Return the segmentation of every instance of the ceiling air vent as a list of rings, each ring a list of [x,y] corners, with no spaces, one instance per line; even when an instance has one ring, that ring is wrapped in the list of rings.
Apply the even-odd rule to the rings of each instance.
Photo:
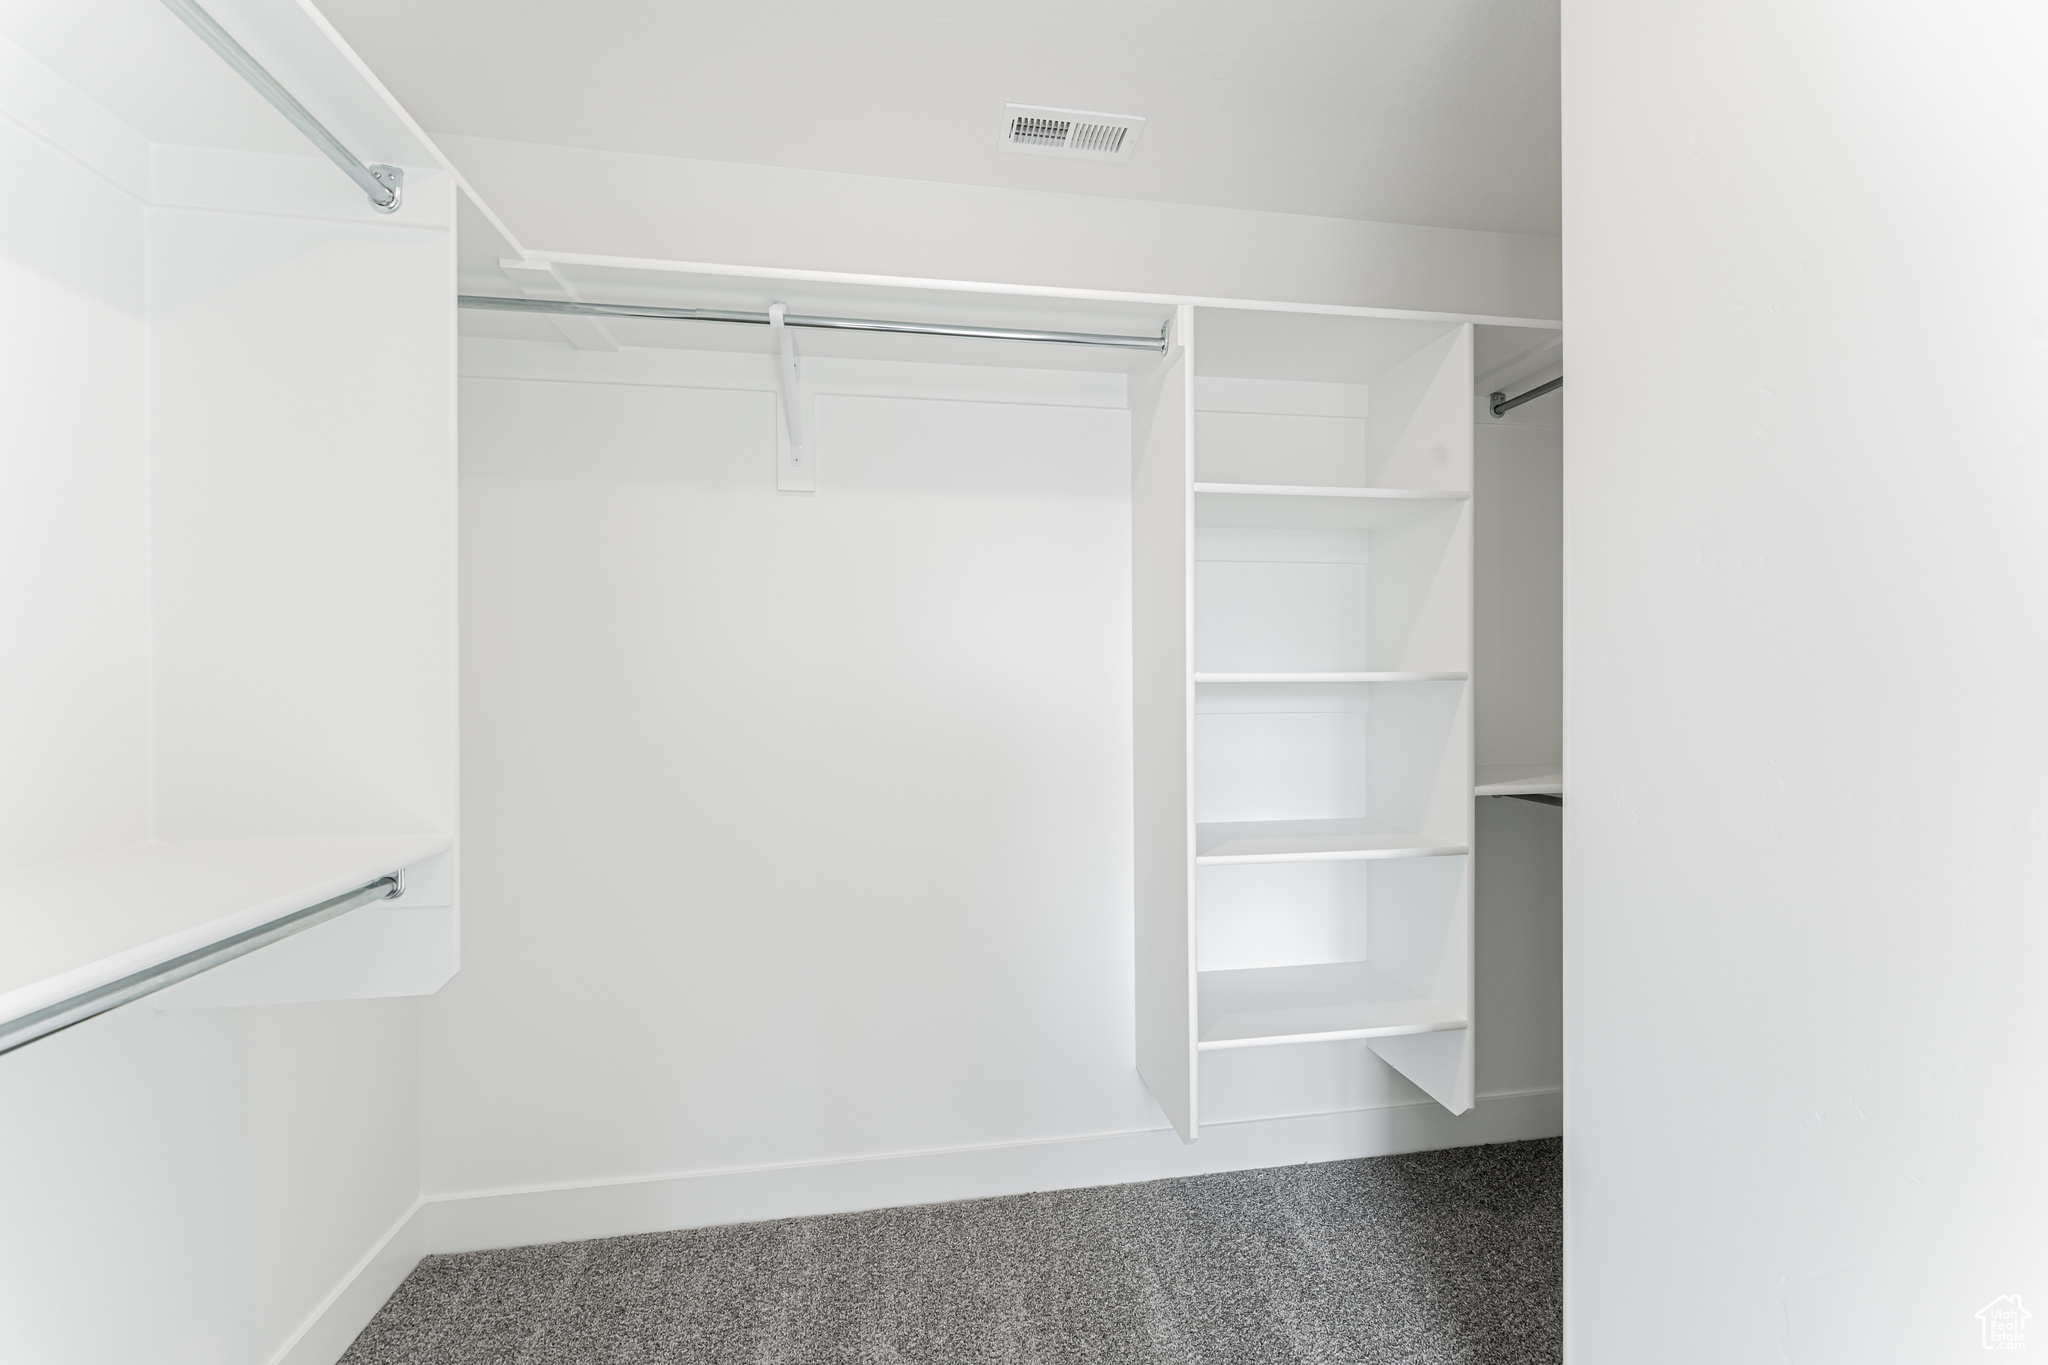
[[[1108,161],[1124,161],[1130,157],[1145,122],[1144,117],[1106,114],[1011,104],[1007,106],[1000,144],[1009,151]]]

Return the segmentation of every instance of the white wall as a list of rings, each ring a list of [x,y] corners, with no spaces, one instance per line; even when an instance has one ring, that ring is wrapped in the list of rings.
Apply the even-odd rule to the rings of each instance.
[[[274,668],[285,658],[333,680],[333,691],[299,712],[302,731],[347,734],[352,699],[417,689],[425,723],[383,717],[416,746],[390,766],[433,816],[453,825],[452,333],[445,304],[453,268],[448,178],[414,177],[407,224],[377,224],[355,189],[312,155],[211,154],[206,177],[175,174],[201,152],[151,144],[10,41],[0,38],[0,181],[22,188],[0,221],[0,835],[0,873],[143,842],[192,817],[191,782],[150,793],[171,763],[161,757],[165,622],[218,627],[210,659],[182,670],[193,693],[239,649]],[[419,1188],[418,1005],[408,1000],[166,1012],[145,999],[0,1056],[0,1360],[10,1365],[326,1365],[417,1256],[417,1238],[390,1240],[414,1209]],[[163,610],[169,486],[214,519],[199,555],[246,593],[283,599],[268,622],[180,581],[183,615]],[[307,579],[358,586],[423,559],[446,568],[435,585],[419,575],[389,630],[322,631]],[[366,528],[340,495],[256,498],[251,487],[316,453],[355,496],[370,498],[368,470],[402,466],[426,487]],[[98,45],[110,27],[65,5],[15,7],[7,21],[47,20]],[[192,432],[208,458],[246,457],[241,478],[175,466],[165,448]],[[203,75],[246,90],[159,7],[147,6],[140,23],[164,22]],[[282,763],[305,749],[271,723],[244,745]],[[0,936],[32,938],[37,905],[13,895]],[[352,420],[384,437],[372,452],[343,447]],[[213,779],[229,766],[218,738],[197,760]],[[400,368],[367,394],[355,382],[382,361]],[[336,348],[352,313],[373,336]],[[274,675],[263,701],[287,709]],[[343,1313],[320,1316],[355,1285]]]
[[[442,148],[529,248],[645,258],[1226,298],[1327,303],[1553,319],[1559,312],[1558,241],[1551,238],[951,184],[556,147],[443,135]]]
[[[0,403],[7,454],[0,459],[0,696],[0,870],[59,860],[147,836],[150,821],[146,378],[145,210],[119,183],[51,142],[52,133],[68,129],[77,141],[123,138],[139,176],[147,147],[7,40],[0,38],[0,88],[9,92],[0,126],[0,166],[13,183],[38,186],[39,211],[0,213],[0,344]]]
[[[156,835],[164,840],[451,833],[457,829],[456,530],[452,189],[449,176],[414,171],[401,214],[378,216],[324,159],[156,149],[159,195],[219,181],[268,213],[218,201],[153,206],[150,227],[150,619]]]
[[[145,999],[0,1058],[0,1360],[48,1365],[264,1365],[280,1356],[412,1211],[418,1179],[417,1001],[399,1000],[228,1010],[158,1011]],[[383,1297],[409,1265],[372,1267]]]
[[[810,497],[773,491],[774,395],[766,356],[648,351],[580,355],[561,345],[466,339],[463,396],[465,970],[426,1006],[426,1175],[433,1246],[452,1248],[1127,1179],[1555,1132],[1557,1087],[1555,812],[1525,806],[1484,816],[1501,841],[1482,857],[1481,955],[1480,1109],[1454,1121],[1357,1043],[1223,1052],[1204,1056],[1205,1138],[1182,1149],[1136,1075],[1132,1048],[1129,426],[1121,376],[813,359],[820,490]]]
[[[2048,743],[2048,580],[2040,555],[2048,509],[2048,87],[2048,11],[2016,0],[1914,6],[1742,0],[1702,8],[1588,0],[1564,8],[1566,315],[1572,330],[1567,478],[1567,1353],[1574,1362],[1950,1361],[1982,1357],[1980,1307],[2005,1294],[2048,1313],[2048,1190],[2040,1176],[2048,1069],[2047,917]]]

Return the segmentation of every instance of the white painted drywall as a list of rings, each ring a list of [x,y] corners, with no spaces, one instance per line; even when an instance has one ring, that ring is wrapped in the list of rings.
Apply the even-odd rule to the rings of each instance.
[[[463,1246],[1179,1173],[1193,1162],[1267,1164],[1542,1132],[1556,1073],[1554,811],[1502,812],[1503,848],[1480,878],[1531,888],[1481,912],[1481,941],[1502,944],[1500,969],[1482,968],[1481,1111],[1452,1120],[1357,1043],[1240,1050],[1203,1057],[1204,1139],[1193,1152],[1128,1139],[1167,1128],[1135,1072],[1132,1022],[1129,435],[1122,376],[823,360],[805,362],[815,399],[820,492],[774,492],[774,381],[767,356],[646,351],[583,355],[560,345],[467,339],[463,395],[465,970],[425,1007],[425,1185]],[[766,1166],[772,1194],[733,1199],[676,1193]],[[944,1174],[974,1149],[1030,1152],[970,1178]],[[1345,1117],[1345,1137],[1288,1122],[1331,1112]],[[1487,1090],[1538,1097],[1489,1108]]]
[[[145,999],[0,1058],[0,1359],[47,1365],[265,1365],[277,1357],[413,1207],[418,1181],[417,1002],[372,1001],[235,1010],[158,1011]]]
[[[165,839],[452,834],[456,827],[455,420],[451,291],[453,192],[447,176],[414,170],[402,215],[374,215],[353,184],[316,159],[158,149],[154,158],[170,184],[245,186],[213,203],[153,208],[150,235],[150,581],[156,834]]]
[[[1559,316],[1558,243],[1555,238],[900,179],[442,136],[441,147],[530,249],[940,279],[1552,318]]]
[[[2040,1175],[2048,1099],[2047,789],[2048,576],[2040,554],[2048,510],[2048,123],[2048,10],[2014,0],[1911,6],[1745,0],[1693,7],[1587,0],[1564,9],[1566,314],[1571,330],[1567,477],[1566,1153],[1568,1358],[1580,1365],[1632,1362],[1933,1362],[1983,1359],[1981,1307],[2006,1294],[2048,1313],[2048,1196]]]
[[[0,181],[22,187],[0,222],[0,872],[41,866],[58,882],[69,860],[171,834],[357,832],[396,805],[408,821],[454,826],[451,184],[425,167],[408,182],[410,219],[380,222],[349,183],[292,138],[293,156],[154,145],[12,41],[0,38]],[[294,1365],[328,1365],[374,1303],[320,1321],[333,1297],[359,1281],[389,1289],[403,1264],[356,1275],[415,1208],[419,1186],[418,1006],[410,999],[164,1012],[145,999],[0,1056],[0,1361],[29,1365],[273,1365],[306,1340]],[[170,86],[254,96],[158,4],[81,7],[68,2],[9,7],[4,26],[76,57],[109,84],[132,62]],[[38,903],[10,900],[7,940],[33,942]],[[194,711],[220,722],[195,737]],[[167,100],[183,116],[207,101]]]
[[[142,205],[60,142],[111,144],[102,159],[146,165],[147,147],[12,44],[0,38],[0,83],[9,93],[0,127],[0,166],[13,183],[37,186],[41,211],[0,214],[0,378],[5,454],[0,465],[0,749],[0,871],[64,859],[147,837],[150,827],[147,479],[147,337],[144,280],[145,216]]]

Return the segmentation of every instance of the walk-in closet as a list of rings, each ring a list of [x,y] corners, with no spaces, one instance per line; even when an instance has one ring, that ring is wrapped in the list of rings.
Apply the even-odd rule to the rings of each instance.
[[[624,254],[572,230],[538,247],[308,5],[91,0],[16,10],[6,32],[8,157],[40,205],[12,239],[11,490],[4,1074],[10,1360],[467,1360],[443,1303],[426,1338],[395,1330],[443,1257],[960,1202],[971,1242],[985,1201],[1446,1148],[1537,1141],[1504,1188],[1543,1217],[1558,1123],[1557,812],[1475,794],[1491,762],[1558,770],[1558,400],[1494,417],[1484,382],[1530,389],[1562,368],[1556,320],[1312,297],[1252,301],[1128,287],[985,282]],[[1098,1221],[1090,1244],[1149,1255]]]
[[[1843,18],[1818,1],[1684,13],[1596,0],[1080,4],[1023,12],[941,0],[724,5],[548,0],[8,0],[0,17],[0,878],[0,1365],[1492,1362],[1943,1360],[2026,1346],[2035,1096],[2038,710],[2039,262],[2042,26],[2009,0]]]

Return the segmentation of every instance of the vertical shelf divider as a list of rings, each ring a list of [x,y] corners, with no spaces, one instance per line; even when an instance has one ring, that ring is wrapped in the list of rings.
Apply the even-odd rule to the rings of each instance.
[[[1137,1056],[1139,1072],[1184,1142],[1197,1138],[1196,947],[1192,908],[1194,844],[1191,755],[1193,697],[1192,552],[1193,308],[1183,305],[1176,309],[1171,348],[1155,367],[1130,377],[1133,451],[1132,541],[1135,846],[1135,985]]]

